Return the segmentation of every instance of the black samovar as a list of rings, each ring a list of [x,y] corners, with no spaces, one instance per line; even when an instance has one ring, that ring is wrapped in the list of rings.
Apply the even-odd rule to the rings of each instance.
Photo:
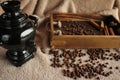
[[[2,3],[1,2],[2,9],[6,12],[2,14],[1,13],[0,20],[0,46],[4,47],[5,48],[9,50],[6,52],[6,56],[9,61],[16,66],[20,66],[29,60],[34,57],[34,52],[36,51],[36,47],[34,42],[35,30],[36,26],[37,28],[37,23],[38,19],[37,18],[33,16],[29,16],[20,10],[20,2],[18,1],[6,1]]]

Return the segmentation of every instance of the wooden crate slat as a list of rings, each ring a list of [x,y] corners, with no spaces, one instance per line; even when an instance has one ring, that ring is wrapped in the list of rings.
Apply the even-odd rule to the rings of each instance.
[[[76,19],[74,18],[79,19],[84,19],[82,18],[86,19],[84,18],[89,19],[96,19],[100,20],[104,18],[102,15],[98,14],[78,14],[64,13],[54,13],[53,15],[53,19],[60,18],[71,18]]]
[[[51,42],[51,45],[54,45],[54,48],[120,48],[120,37],[116,36],[54,36]]]

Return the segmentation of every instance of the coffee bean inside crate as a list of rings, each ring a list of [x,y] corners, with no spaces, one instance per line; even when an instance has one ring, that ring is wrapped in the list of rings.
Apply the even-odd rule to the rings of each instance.
[[[86,14],[82,15],[84,14],[70,14],[62,13],[59,13],[51,15],[50,24],[50,34],[51,32],[50,40],[50,46],[53,48],[119,48],[120,46],[120,38],[119,34],[120,30],[119,27],[120,29],[120,24],[114,17],[110,15],[111,16],[106,16],[95,14],[88,15]],[[59,31],[59,28],[63,27],[61,22],[63,21],[74,21],[72,22],[76,21],[90,23],[90,25],[98,31],[104,32],[104,34],[97,35],[99,34],[93,35],[88,35],[90,34],[86,35],[85,34],[83,35],[67,35],[69,34],[62,35],[62,33],[63,32]],[[55,25],[58,25],[58,33],[60,34],[56,35],[55,33],[56,29],[55,30]]]

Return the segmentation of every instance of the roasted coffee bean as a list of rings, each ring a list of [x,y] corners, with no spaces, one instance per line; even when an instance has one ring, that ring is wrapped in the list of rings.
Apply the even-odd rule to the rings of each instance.
[[[99,63],[99,61],[95,62],[98,63]]]
[[[100,80],[99,76],[98,78],[97,76],[96,80]]]
[[[95,63],[91,63],[94,65],[95,65]]]
[[[115,69],[119,69],[119,67],[115,67]]]
[[[76,78],[78,77],[74,76],[74,80],[78,79]]]
[[[109,69],[112,69],[112,67],[109,67]]]
[[[113,53],[112,53],[108,56],[113,56]]]
[[[82,63],[80,60],[79,63]]]
[[[104,55],[107,56],[107,54]]]
[[[67,76],[67,73],[65,69],[63,69],[62,72],[64,76]]]
[[[107,57],[106,59],[108,60],[110,58]]]
[[[83,61],[86,62],[88,62],[88,60]]]
[[[109,70],[109,74],[112,74],[114,72],[110,71]]]
[[[110,50],[106,50],[106,52],[110,52]]]
[[[87,74],[85,77],[86,78],[88,78]]]
[[[103,76],[107,77],[111,74],[107,73],[104,73],[106,74]]]
[[[63,56],[64,55],[60,54],[59,57],[62,58]]]
[[[53,59],[50,59],[50,61],[53,61]]]
[[[52,67],[56,67],[56,65],[55,64],[51,64]]]
[[[113,60],[113,58],[110,58],[110,60]]]
[[[109,63],[108,62],[104,63],[108,65]]]

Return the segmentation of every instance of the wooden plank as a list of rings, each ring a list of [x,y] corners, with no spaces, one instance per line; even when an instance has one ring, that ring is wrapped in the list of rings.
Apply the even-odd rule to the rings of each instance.
[[[110,34],[114,36],[115,34],[112,28],[111,27],[109,28]]]
[[[57,17],[52,20],[57,21],[59,20],[62,21],[89,21],[91,19],[86,19],[78,18],[57,18]],[[100,21],[101,20],[93,19],[92,20],[96,21]]]
[[[90,19],[91,24],[97,29],[99,30],[102,29],[99,24],[98,24],[92,19]]]
[[[106,35],[111,35],[109,33],[108,26],[106,25],[104,26],[105,34]]]
[[[67,35],[65,36],[54,36],[51,42],[51,46],[53,46],[55,48],[120,48],[120,36],[103,36],[105,35],[101,36],[90,36],[92,35],[84,36],[71,36]]]
[[[50,24],[51,32],[50,30],[51,34],[50,38],[51,36],[51,40],[54,34],[53,31],[54,33],[53,21],[53,15],[51,15],[50,20]]]
[[[92,15],[89,16],[88,15],[85,15],[83,16],[83,15],[80,15],[81,14],[77,15],[77,14],[71,14],[71,15],[70,14],[63,14],[63,15],[60,15],[58,16],[58,15],[55,15],[53,14],[53,20],[69,20],[70,19],[71,20],[71,19],[90,20],[90,19],[93,19],[95,21],[95,20],[101,20],[102,16],[99,15],[99,18],[96,17]],[[100,19],[99,19],[100,18]]]
[[[80,18],[88,18],[92,19],[90,18],[97,19],[103,19],[103,16],[99,14],[79,14],[67,13],[54,13],[53,16],[54,14],[53,18],[60,17],[66,17],[66,18],[70,17],[73,18],[71,17],[75,18],[79,17]]]

